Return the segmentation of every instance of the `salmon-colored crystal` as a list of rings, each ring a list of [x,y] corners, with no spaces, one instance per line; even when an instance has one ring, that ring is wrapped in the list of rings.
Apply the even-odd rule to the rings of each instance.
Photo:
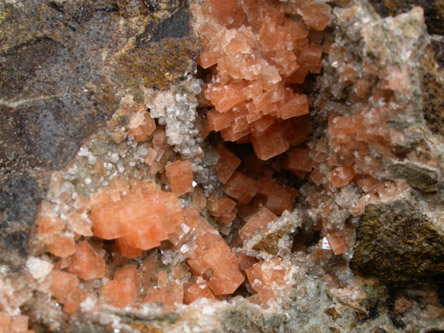
[[[330,6],[326,4],[322,3],[308,2],[302,6],[301,11],[302,16],[305,22],[311,27],[316,30],[320,31],[325,29],[329,22],[329,18],[331,10]]]
[[[118,248],[121,255],[126,258],[131,259],[141,256],[143,254],[143,250],[129,246],[127,242],[126,242],[121,238],[117,239],[116,240],[116,244]]]
[[[232,175],[239,165],[240,165],[241,161],[238,157],[227,149],[219,142],[217,149],[220,155],[220,158],[217,164],[216,169],[216,176],[224,185]]]
[[[318,170],[320,169],[315,168],[311,173],[309,177],[312,182],[316,185],[319,186],[322,184],[324,177],[324,175]]]
[[[12,318],[11,317],[7,312],[1,311],[0,312],[0,333],[6,333],[10,332],[9,329],[11,322]]]
[[[326,237],[331,248],[335,255],[339,255],[344,253],[347,249],[345,244],[343,240],[339,237],[328,233]]]
[[[183,210],[184,221],[179,230],[169,235],[169,239],[171,243],[177,247],[181,245],[189,239],[193,233],[200,219],[200,215],[198,211],[193,207],[185,207]]]
[[[308,114],[309,111],[308,106],[308,102],[307,95],[303,94],[299,95],[297,94],[287,93],[284,101],[282,107],[278,110],[280,119],[286,119],[300,116]]]
[[[313,169],[313,164],[312,160],[309,155],[309,150],[301,148],[294,148],[288,152],[288,158],[284,166],[286,170],[287,169],[293,172],[296,171],[304,171],[309,172]]]
[[[43,217],[43,216],[37,218],[35,223],[37,224],[38,230],[38,235],[54,234],[62,231],[64,227],[63,223],[61,219],[57,217]]]
[[[215,195],[211,195],[208,197],[208,201],[207,206],[209,211],[212,216],[217,217],[221,216],[224,213],[230,211],[234,208],[236,207],[236,202],[226,197],[221,198],[217,198],[217,196]]]
[[[229,247],[225,242],[221,241],[214,244],[203,256],[203,262],[208,268],[207,272],[211,270],[208,286],[215,295],[230,295],[243,283],[244,277],[238,268],[238,263],[236,258]]]
[[[88,296],[89,295],[87,291],[79,289],[76,289],[75,291],[68,295],[67,299],[65,301],[63,308],[64,312],[70,315],[73,315],[80,306],[81,304]]]
[[[346,167],[337,167],[329,173],[329,179],[333,187],[342,187],[350,183],[350,182],[353,178],[355,174],[353,167],[349,166],[344,166]]]
[[[161,241],[168,239],[168,235],[160,219],[157,215],[153,214],[148,214],[144,215],[139,215],[138,218],[134,224],[127,226],[133,229],[126,231],[126,236],[120,238],[120,243],[122,247],[126,247],[138,249],[143,250],[148,250],[160,246]],[[145,211],[142,213],[145,214]]]
[[[184,194],[193,190],[193,184],[192,186],[193,178],[193,174],[191,162],[188,160],[183,161],[178,161],[168,164],[165,168],[169,184],[171,188],[172,192],[179,196]]]
[[[259,180],[260,188],[258,194],[266,198],[264,204],[270,211],[277,215],[281,215],[284,210],[291,210],[293,206],[293,202],[297,195],[297,190],[291,188],[287,188],[282,186],[278,184],[274,181],[268,178],[262,178]]]
[[[177,196],[172,193],[160,191],[157,192],[145,197],[145,205],[152,207],[155,214],[159,217],[166,232],[169,234],[179,230],[180,226],[184,219],[182,209]]]
[[[220,131],[231,126],[232,122],[236,119],[236,115],[237,116],[235,112],[229,112],[221,113],[215,110],[211,110],[207,112],[207,117],[209,128],[212,131]]]
[[[48,277],[50,284],[50,291],[52,295],[57,301],[61,303],[65,303],[69,295],[74,292],[77,288],[79,282],[78,278],[74,275],[66,272],[58,271],[53,271]]]
[[[257,193],[259,189],[259,185],[258,182],[251,178],[250,178],[239,172],[235,171],[227,182],[224,187],[224,192],[228,195],[244,205],[248,204],[251,200]]]
[[[65,258],[75,253],[76,249],[73,236],[57,235],[51,237],[48,241],[45,242],[47,248],[50,253],[58,257]]]
[[[159,289],[153,289],[149,290],[147,295],[142,301],[142,303],[148,303],[157,302],[162,303],[166,305],[183,304],[183,297],[184,293],[183,289],[183,285],[175,282],[170,282],[164,286]]]
[[[24,333],[28,332],[28,323],[29,321],[28,316],[20,315],[16,315],[11,318],[11,322],[9,328],[9,332],[14,333]]]
[[[130,125],[134,126],[127,129],[128,135],[134,136],[134,141],[138,142],[142,142],[146,140],[153,133],[156,128],[156,125],[150,114],[147,112],[137,113],[135,114],[140,114],[139,119],[131,120]]]
[[[93,222],[93,231],[95,236],[104,239],[108,240],[115,239],[121,237],[125,235],[122,218],[124,218],[124,203],[120,200],[116,202],[111,201],[101,205],[94,205],[91,210],[91,218]]]
[[[267,160],[280,154],[285,152],[290,146],[288,142],[278,129],[276,127],[272,127],[260,136],[253,136],[252,139],[253,148],[256,154],[259,158],[263,160]]]
[[[91,217],[94,224],[93,230],[97,237],[105,239],[117,239],[117,245],[124,257],[134,258],[142,254],[142,251],[160,246],[161,242],[168,239],[168,235],[178,231],[184,218],[180,204],[176,195],[172,193],[161,191],[151,181],[131,182],[131,189],[126,182],[119,185],[115,183],[113,188],[106,188],[99,191],[101,198],[97,200],[98,195],[92,196],[93,206],[91,212]],[[110,194],[116,191],[120,193],[114,200]]]
[[[226,225],[229,225],[235,218],[237,214],[238,210],[237,208],[234,208],[229,211],[222,213],[219,217],[215,217],[215,219],[218,223]]]
[[[105,275],[106,266],[104,261],[102,257],[98,254],[88,242],[89,241],[84,240],[77,244],[77,248],[72,260],[72,263],[69,268],[70,272],[85,280],[89,280],[99,278],[103,278]]]
[[[101,297],[107,302],[115,306],[119,307],[123,307],[134,304],[137,300],[139,296],[140,292],[140,286],[136,266],[134,265],[129,265],[117,270],[114,276],[114,279],[110,281],[105,284],[101,291]]]
[[[245,271],[259,261],[256,258],[248,256],[243,252],[239,251],[235,253],[239,263],[239,267],[241,271],[245,272]]]
[[[287,282],[285,277],[287,272],[283,265],[281,258],[274,258],[270,260],[258,262],[246,270],[246,274],[253,289],[258,293],[259,297],[262,302],[267,302],[268,300],[277,296],[283,291],[291,289],[291,285]]]
[[[256,213],[250,217],[250,218],[240,231],[239,234],[240,238],[244,240],[248,239],[256,233],[264,228],[271,222],[278,218],[277,216],[267,209],[268,208],[263,207]]]
[[[258,157],[267,160],[284,152],[291,146],[296,145],[306,140],[311,131],[294,131],[295,135],[288,133],[279,126],[270,131],[265,131],[282,120],[297,119],[308,114],[308,99],[305,94],[295,93],[289,83],[303,84],[307,73],[319,73],[322,67],[321,60],[325,47],[317,44],[322,43],[323,35],[320,31],[324,30],[329,22],[331,7],[326,4],[319,4],[313,1],[284,3],[268,2],[251,0],[234,3],[226,13],[227,17],[217,19],[226,6],[225,2],[215,2],[209,1],[192,8],[198,22],[196,29],[205,41],[205,48],[198,62],[204,68],[214,67],[213,74],[204,91],[206,99],[213,104],[215,108],[207,112],[210,128],[214,131],[220,131],[223,140],[243,143],[251,141]],[[293,18],[301,15],[302,19]]]
[[[201,187],[197,186],[194,190],[192,194],[192,204],[198,213],[201,213],[204,208],[205,208],[207,203],[207,199],[203,190]]]
[[[309,136],[313,131],[311,121],[309,115],[288,119],[279,124],[279,130],[288,143],[292,146],[296,146],[302,143],[307,140]]]
[[[197,248],[191,258],[187,261],[193,273],[198,276],[205,275],[208,280],[208,286],[215,295],[228,295],[233,293],[243,282],[244,278],[238,267],[238,263],[236,257],[220,235],[214,228],[204,221],[199,221],[196,231],[196,240]]]
[[[185,304],[189,304],[197,300],[202,298],[211,299],[215,299],[214,295],[209,288],[206,282],[201,282],[203,283],[194,283],[187,287],[184,291],[184,302]]]

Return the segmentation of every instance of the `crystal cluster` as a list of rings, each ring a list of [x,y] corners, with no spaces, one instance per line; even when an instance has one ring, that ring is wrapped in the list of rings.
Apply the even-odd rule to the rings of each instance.
[[[324,48],[316,42],[329,22],[330,7],[327,5],[304,1],[285,3],[252,0],[238,1],[226,1],[222,6],[219,1],[207,1],[201,6],[196,6],[194,10],[197,17],[197,30],[205,43],[205,48],[200,57],[199,63],[202,67],[211,71],[211,78],[204,90],[205,97],[215,107],[206,113],[210,130],[220,132],[224,140],[242,143],[251,142],[257,156],[264,161],[272,158],[305,141],[311,132],[310,120],[306,116],[309,112],[307,95],[303,93],[301,87],[308,73],[321,73],[321,60]]]
[[[313,162],[305,143],[312,131],[307,96],[301,86],[309,73],[319,73],[324,49],[322,33],[329,21],[330,6],[313,2],[285,3],[258,1],[207,1],[201,6],[193,6],[197,29],[206,45],[198,63],[209,72],[203,92],[191,82],[192,94],[200,94],[197,99],[204,106],[212,103],[204,118],[195,112],[178,112],[171,105],[187,109],[195,108],[196,100],[185,94],[159,93],[153,97],[149,112],[141,105],[125,105],[123,112],[130,119],[125,128],[120,127],[112,131],[112,140],[118,145],[127,143],[143,150],[142,165],[153,178],[117,176],[105,162],[93,172],[110,178],[84,199],[78,196],[74,201],[62,192],[58,205],[43,201],[37,218],[38,236],[45,246],[45,250],[59,260],[43,280],[43,286],[63,307],[64,313],[73,314],[84,303],[91,309],[106,304],[117,307],[140,306],[146,303],[160,303],[168,307],[182,303],[189,304],[201,298],[213,300],[225,299],[244,286],[251,295],[248,299],[253,303],[264,304],[289,290],[293,284],[288,259],[275,257],[271,260],[251,256],[242,246],[251,239],[268,231],[284,212],[292,210],[298,191],[274,178],[274,172],[288,170],[301,179],[313,170]],[[209,130],[221,132],[222,140],[215,146],[219,159],[214,162],[201,162],[204,154],[216,154],[210,151],[205,152],[199,145],[198,131],[205,139]],[[203,178],[202,163],[213,163],[214,173],[224,190],[211,189]],[[246,154],[234,152],[224,141],[252,144],[254,152]],[[88,152],[82,154],[95,164],[103,162]],[[67,205],[74,207],[75,215],[67,217]],[[119,156],[110,156],[111,163],[118,163]],[[206,187],[206,193],[199,184]]]

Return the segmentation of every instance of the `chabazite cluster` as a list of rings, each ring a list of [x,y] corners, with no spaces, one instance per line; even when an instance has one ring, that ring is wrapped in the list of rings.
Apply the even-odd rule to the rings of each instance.
[[[416,282],[442,275],[442,177],[442,143],[424,126],[418,60],[428,37],[421,31],[422,11],[418,8],[394,18],[378,18],[366,1],[284,0],[203,0],[160,3],[135,0],[86,9],[91,21],[105,17],[118,20],[119,27],[102,33],[119,54],[101,58],[123,68],[110,74],[130,76],[131,87],[118,87],[118,80],[102,83],[117,99],[106,125],[85,141],[72,159],[51,174],[35,169],[49,179],[35,189],[25,181],[23,189],[0,189],[0,201],[30,201],[31,224],[19,214],[14,202],[0,217],[0,249],[25,249],[14,258],[24,258],[17,270],[0,265],[0,332],[36,332],[106,330],[140,332],[310,331],[374,331],[402,327],[406,312],[411,319],[403,327],[409,329],[444,314],[438,293],[426,282],[424,289],[388,292],[383,283]],[[146,73],[147,61],[183,43],[191,53],[161,60],[168,69]],[[50,7],[65,18],[73,13],[69,4]],[[93,83],[84,89],[89,101],[103,105],[101,96],[88,92]],[[188,69],[176,82],[174,68],[185,61]],[[154,76],[172,81],[170,86],[150,84]],[[22,100],[3,105],[21,108]],[[124,34],[122,41],[114,40],[114,35]]]
[[[44,283],[55,299],[62,304],[67,314],[73,314],[83,301],[98,291],[84,286],[86,282],[106,278],[98,292],[101,303],[119,307],[156,302],[169,306],[179,303],[191,303],[199,299],[225,299],[245,284],[252,303],[262,304],[291,288],[291,273],[285,260],[278,257],[270,261],[250,256],[241,245],[263,231],[286,210],[291,211],[298,192],[295,188],[283,185],[273,178],[273,171],[287,169],[302,179],[313,168],[307,147],[288,148],[303,144],[312,131],[308,110],[308,99],[301,86],[309,73],[319,73],[325,46],[321,45],[322,33],[329,21],[330,6],[310,2],[286,3],[263,1],[208,1],[193,8],[197,29],[206,46],[200,57],[199,64],[208,71],[208,81],[204,89],[204,98],[215,107],[206,113],[208,124],[201,127],[221,132],[222,139],[216,147],[220,157],[215,168],[216,177],[223,185],[225,194],[211,193],[206,196],[194,180],[193,162],[175,158],[172,162],[173,152],[167,145],[164,127],[157,127],[150,114],[141,107],[128,110],[129,123],[125,131],[114,131],[113,140],[118,144],[126,137],[145,147],[144,160],[152,175],[159,175],[166,187],[162,189],[154,180],[135,180],[118,177],[111,178],[108,186],[100,188],[86,200],[77,199],[69,229],[47,201],[42,204],[37,218],[38,234],[48,252],[62,260],[47,277]],[[252,144],[254,152],[240,158],[228,148],[223,141]],[[204,209],[217,224],[213,225],[204,218]],[[181,203],[182,197],[192,197],[191,205]],[[279,155],[279,166],[267,161]],[[122,263],[132,259],[139,261],[139,265]],[[165,264],[165,252],[172,256]],[[101,173],[104,167],[94,166]],[[88,225],[85,215],[93,224]],[[164,254],[159,257],[157,248]]]
[[[298,145],[305,141],[311,132],[307,95],[303,93],[300,87],[308,73],[320,73],[322,55],[325,47],[316,42],[322,39],[322,32],[328,24],[330,9],[329,5],[308,1],[301,1],[282,4],[276,1],[260,1],[252,0],[244,1],[230,0],[222,4],[218,1],[207,1],[201,6],[195,6],[194,11],[198,19],[197,28],[205,43],[205,49],[200,57],[199,63],[203,68],[211,70],[211,79],[205,88],[205,96],[215,107],[207,112],[209,129],[220,132],[223,140],[242,143],[251,142],[257,156],[262,160],[267,160],[285,152],[292,146]]]

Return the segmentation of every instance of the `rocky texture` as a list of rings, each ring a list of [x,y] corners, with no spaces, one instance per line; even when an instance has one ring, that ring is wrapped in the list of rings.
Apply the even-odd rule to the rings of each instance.
[[[431,41],[431,44],[428,46],[426,55],[423,59],[423,77],[422,86],[424,105],[424,116],[431,131],[444,137],[444,127],[442,126],[444,118],[444,103],[442,99],[444,92],[444,69],[443,71],[444,59],[443,57],[444,51],[443,47],[444,43],[442,36],[434,36]]]
[[[303,86],[290,85],[298,93],[306,90],[313,129],[308,116],[292,130],[304,132],[302,145],[267,162],[259,161],[245,145],[221,144],[215,150],[216,134],[203,143],[209,131],[205,121],[209,105],[200,92],[207,73],[198,73],[199,79],[190,77],[201,44],[190,33],[185,1],[116,0],[91,2],[87,0],[75,3],[64,1],[32,2],[23,7],[13,1],[3,4],[0,21],[6,40],[2,64],[24,66],[23,56],[32,55],[37,59],[22,71],[6,65],[1,75],[21,73],[21,79],[1,82],[7,88],[1,104],[5,109],[5,147],[18,153],[2,170],[2,247],[7,248],[0,271],[0,309],[1,321],[24,314],[35,331],[86,331],[173,332],[196,331],[229,332],[322,331],[345,332],[422,331],[443,330],[444,309],[433,279],[442,275],[442,169],[442,143],[439,136],[440,99],[427,98],[436,94],[422,77],[439,71],[439,53],[422,57],[426,48],[439,50],[439,39],[428,40],[419,8],[393,18],[381,19],[366,1],[332,1],[331,23],[324,35],[311,31],[310,42],[318,43],[326,36],[319,76],[309,76]],[[165,207],[148,213],[140,198],[150,197],[154,204],[160,204],[145,181],[156,183],[156,195],[167,195],[185,217],[171,224],[173,233],[155,235],[140,227],[160,226],[152,216],[164,219],[172,211]],[[179,180],[167,177],[166,164],[180,160],[190,160],[194,181],[187,166],[187,191],[179,199],[166,192]],[[310,23],[310,9],[327,7],[296,0],[287,2],[293,9],[284,19]],[[265,206],[272,218],[252,222],[254,235],[244,242],[236,236],[252,215]],[[212,13],[226,20],[238,2],[215,2],[226,11]],[[110,237],[97,233],[98,228],[121,224],[126,227]],[[36,207],[43,198],[29,246],[25,245]],[[92,202],[110,216],[102,219],[90,214]],[[31,148],[17,144],[10,133],[17,130]],[[10,17],[25,17],[22,25],[13,24]],[[265,2],[244,0],[250,9]],[[100,128],[96,136],[86,138],[109,119],[107,128]],[[94,193],[104,194],[106,200],[94,202]],[[48,193],[44,194],[50,171],[59,169],[51,175]],[[87,140],[72,161],[68,161],[83,141]],[[233,200],[223,196],[221,181]],[[26,259],[26,268],[12,272]],[[134,236],[122,245],[121,239],[130,234]],[[24,50],[13,48],[29,41]],[[20,108],[30,103],[32,107],[25,112]],[[45,95],[46,89],[60,95]],[[106,210],[116,203],[117,211]],[[53,143],[51,147],[32,146]],[[78,78],[68,73],[81,73]]]
[[[443,60],[442,56],[443,52],[443,43],[442,39],[444,34],[444,2],[439,0],[433,1],[411,0],[406,1],[402,0],[392,1],[385,0],[381,1],[369,1],[382,16],[394,16],[400,13],[405,12],[416,6],[421,6],[424,10],[425,21],[428,32],[432,35],[432,39],[425,56],[422,60],[423,68],[423,86],[424,116],[430,129],[434,132],[443,135],[444,131],[442,125],[444,117],[442,111],[444,106],[441,97],[444,92],[444,85]]]
[[[386,282],[405,282],[427,278],[437,278],[444,274],[444,236],[442,231],[437,230],[424,214],[408,201],[396,201],[392,203],[367,206],[365,213],[360,219],[356,232],[356,242],[354,246],[354,255],[350,266],[365,275],[374,275]]]
[[[31,228],[34,222],[35,212],[42,197],[44,192],[37,182],[33,179],[27,176],[14,175],[14,176],[3,182],[0,189],[0,210],[2,213],[0,216],[0,261],[13,269],[19,268],[24,262],[24,258],[27,251],[27,242]]]
[[[164,1],[152,5],[140,0],[126,1],[36,1],[31,0],[23,2],[1,2],[0,7],[0,31],[2,43],[0,51],[0,179],[2,190],[0,204],[3,215],[1,223],[2,233],[0,237],[2,245],[2,261],[13,257],[14,266],[18,267],[23,261],[18,254],[24,254],[30,228],[35,210],[47,184],[49,172],[63,168],[72,158],[84,141],[115,112],[119,110],[121,99],[127,95],[136,100],[143,98],[143,87],[162,87],[175,82],[193,70],[194,60],[200,47],[197,39],[190,34],[189,15],[186,3],[182,1]],[[23,186],[10,186],[21,182]]]
[[[444,4],[442,0],[393,0],[371,0],[370,2],[378,12],[383,16],[395,16],[401,13],[406,12],[417,6],[421,6],[424,10],[425,21],[427,25],[428,31],[431,34],[437,34],[444,35]]]

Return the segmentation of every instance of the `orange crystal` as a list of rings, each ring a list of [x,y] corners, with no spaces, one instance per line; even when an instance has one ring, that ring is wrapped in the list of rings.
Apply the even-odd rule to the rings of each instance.
[[[131,259],[141,256],[143,254],[143,250],[129,246],[127,242],[126,242],[120,238],[116,240],[116,244],[122,256],[126,258]]]
[[[209,195],[208,200],[207,207],[210,214],[214,217],[219,217],[224,213],[228,212],[232,210],[236,207],[236,202],[226,197],[221,198],[217,198],[217,196],[215,195]]]
[[[76,290],[79,283],[78,279],[75,275],[68,273],[60,271],[53,271],[48,277],[50,284],[50,289],[51,293],[56,300],[61,303],[65,303],[69,295]]]
[[[106,266],[104,261],[102,257],[98,254],[96,252],[88,242],[89,241],[84,240],[77,244],[77,249],[75,254],[74,254],[72,262],[69,268],[70,272],[85,280],[89,280],[99,278],[103,278],[105,275]]]
[[[74,314],[81,304],[88,296],[89,294],[85,290],[77,289],[75,291],[68,295],[68,296],[63,307],[65,313],[69,314],[70,315]]]
[[[251,216],[247,222],[240,231],[239,234],[240,238],[244,240],[248,239],[256,233],[264,228],[271,222],[277,219],[277,216],[267,209],[268,208],[262,207],[258,212]]]
[[[28,317],[23,315],[17,315],[10,318],[12,319],[9,328],[9,332],[16,333],[24,333],[28,332]]]
[[[136,117],[142,119],[132,119],[130,125],[134,126],[127,129],[128,135],[132,135],[134,137],[134,141],[138,142],[142,142],[146,140],[153,133],[156,128],[156,125],[149,112],[142,112],[141,116]]]
[[[209,1],[192,8],[198,20],[197,30],[205,41],[205,49],[202,53],[199,62],[205,69],[214,66],[213,76],[204,90],[205,97],[216,107],[207,113],[211,131],[220,131],[224,141],[247,142],[251,139],[256,153],[259,158],[266,160],[285,152],[289,147],[305,141],[312,130],[305,126],[304,131],[293,131],[298,135],[287,134],[278,126],[272,130],[264,131],[277,122],[288,119],[298,119],[308,114],[308,99],[306,95],[297,93],[287,83],[303,83],[307,73],[320,73],[322,55],[325,48],[316,44],[322,42],[323,34],[318,32],[324,30],[329,23],[331,7],[326,4],[319,4],[313,1],[279,4],[279,3],[251,0],[240,2],[235,2],[226,13],[227,17],[217,19],[225,7],[225,2],[215,2]],[[302,19],[293,18],[301,15]]]
[[[117,245],[124,257],[134,258],[142,254],[142,251],[160,246],[161,242],[168,239],[168,235],[177,232],[184,219],[180,204],[176,195],[172,193],[161,191],[151,181],[131,182],[131,189],[126,181],[119,185],[113,184],[119,188],[105,188],[100,190],[98,194],[91,197],[93,204],[91,215],[94,225],[93,229],[96,236],[105,239],[117,239]],[[120,194],[113,199],[112,195],[117,190]]]
[[[114,276],[114,279],[108,282],[104,286],[101,291],[101,297],[107,302],[115,306],[119,307],[123,307],[134,304],[137,300],[139,296],[140,292],[140,286],[136,266],[134,265],[129,265],[117,270]]]
[[[266,198],[264,203],[265,207],[275,214],[280,215],[285,210],[291,210],[293,207],[293,202],[297,195],[297,190],[290,188],[286,188],[278,184],[274,181],[268,178],[263,178],[259,180],[260,188],[258,193]]]
[[[288,159],[283,167],[293,172],[298,171],[304,171],[309,172],[313,169],[313,164],[312,160],[309,155],[309,150],[301,148],[294,148],[288,152]]]
[[[196,230],[196,240],[197,248],[191,258],[187,261],[194,274],[198,276],[205,274],[209,280],[208,285],[214,295],[228,295],[233,293],[244,281],[244,277],[238,267],[238,263],[236,257],[220,235],[214,228],[204,221],[200,220]]]
[[[210,269],[212,270],[211,276],[208,285],[212,292],[216,295],[230,295],[243,283],[244,277],[238,268],[237,258],[234,256],[229,247],[223,240],[214,244],[207,250],[202,259],[204,264]]]
[[[248,204],[251,200],[257,193],[259,189],[259,183],[253,179],[246,176],[239,172],[235,171],[227,182],[224,187],[224,192],[228,195],[244,205]]]
[[[0,333],[6,333],[10,332],[9,329],[11,322],[12,319],[10,315],[6,312],[0,311]]]
[[[273,127],[268,130],[259,136],[252,136],[252,142],[253,148],[256,154],[259,158],[263,160],[267,160],[280,154],[285,152],[290,146],[286,139],[276,127]]]
[[[49,241],[45,241],[48,252],[58,257],[65,258],[75,253],[76,249],[73,236],[57,235],[51,237]]]
[[[163,286],[158,289],[153,289],[149,290],[147,295],[142,301],[142,303],[147,303],[158,302],[166,305],[183,304],[183,297],[184,293],[183,289],[183,285],[174,282],[170,282]]]
[[[184,291],[184,302],[185,304],[189,304],[201,298],[211,299],[215,299],[214,295],[209,288],[207,284],[208,283],[203,282],[201,283],[194,283],[187,287]]]
[[[168,235],[159,217],[154,214],[146,214],[145,209],[143,209],[144,212],[139,215],[136,221],[127,227],[132,229],[127,231],[126,236],[120,238],[120,246],[130,248],[144,250],[148,250],[160,246],[161,241],[168,239]]]
[[[216,169],[216,175],[219,181],[225,184],[232,175],[239,165],[240,165],[241,161],[238,157],[227,149],[219,142],[217,149],[220,155],[220,158],[217,164]]]
[[[166,174],[167,178],[172,191],[174,193],[178,196],[182,195],[193,190],[193,174],[191,162],[188,160],[183,161],[177,161],[169,164],[165,166]]]
[[[281,293],[281,291],[290,290],[291,286],[286,280],[286,269],[281,265],[283,264],[281,259],[277,257],[267,261],[262,261],[255,264],[246,270],[246,274],[252,287],[258,294],[261,301],[266,302],[270,299],[275,297]]]
[[[61,219],[57,217],[38,217],[35,223],[37,224],[38,228],[38,233],[39,235],[50,234],[54,234],[62,231],[64,227],[63,223]]]
[[[344,253],[347,249],[343,240],[339,237],[332,234],[327,234],[327,236],[326,237],[331,248],[335,255],[339,255]]]
[[[115,239],[121,237],[125,234],[123,227],[122,219],[124,216],[125,211],[124,210],[123,202],[120,200],[116,202],[109,202],[102,205],[94,205],[91,210],[91,219],[93,222],[93,231],[95,236],[106,240]]]
[[[241,271],[245,272],[245,271],[259,261],[256,258],[252,257],[251,257],[240,251],[239,251],[235,253],[239,263],[239,267]]]
[[[332,185],[337,188],[342,187],[350,183],[350,182],[353,178],[355,174],[355,173],[352,166],[345,166],[343,167],[337,167],[329,173],[329,179]]]

